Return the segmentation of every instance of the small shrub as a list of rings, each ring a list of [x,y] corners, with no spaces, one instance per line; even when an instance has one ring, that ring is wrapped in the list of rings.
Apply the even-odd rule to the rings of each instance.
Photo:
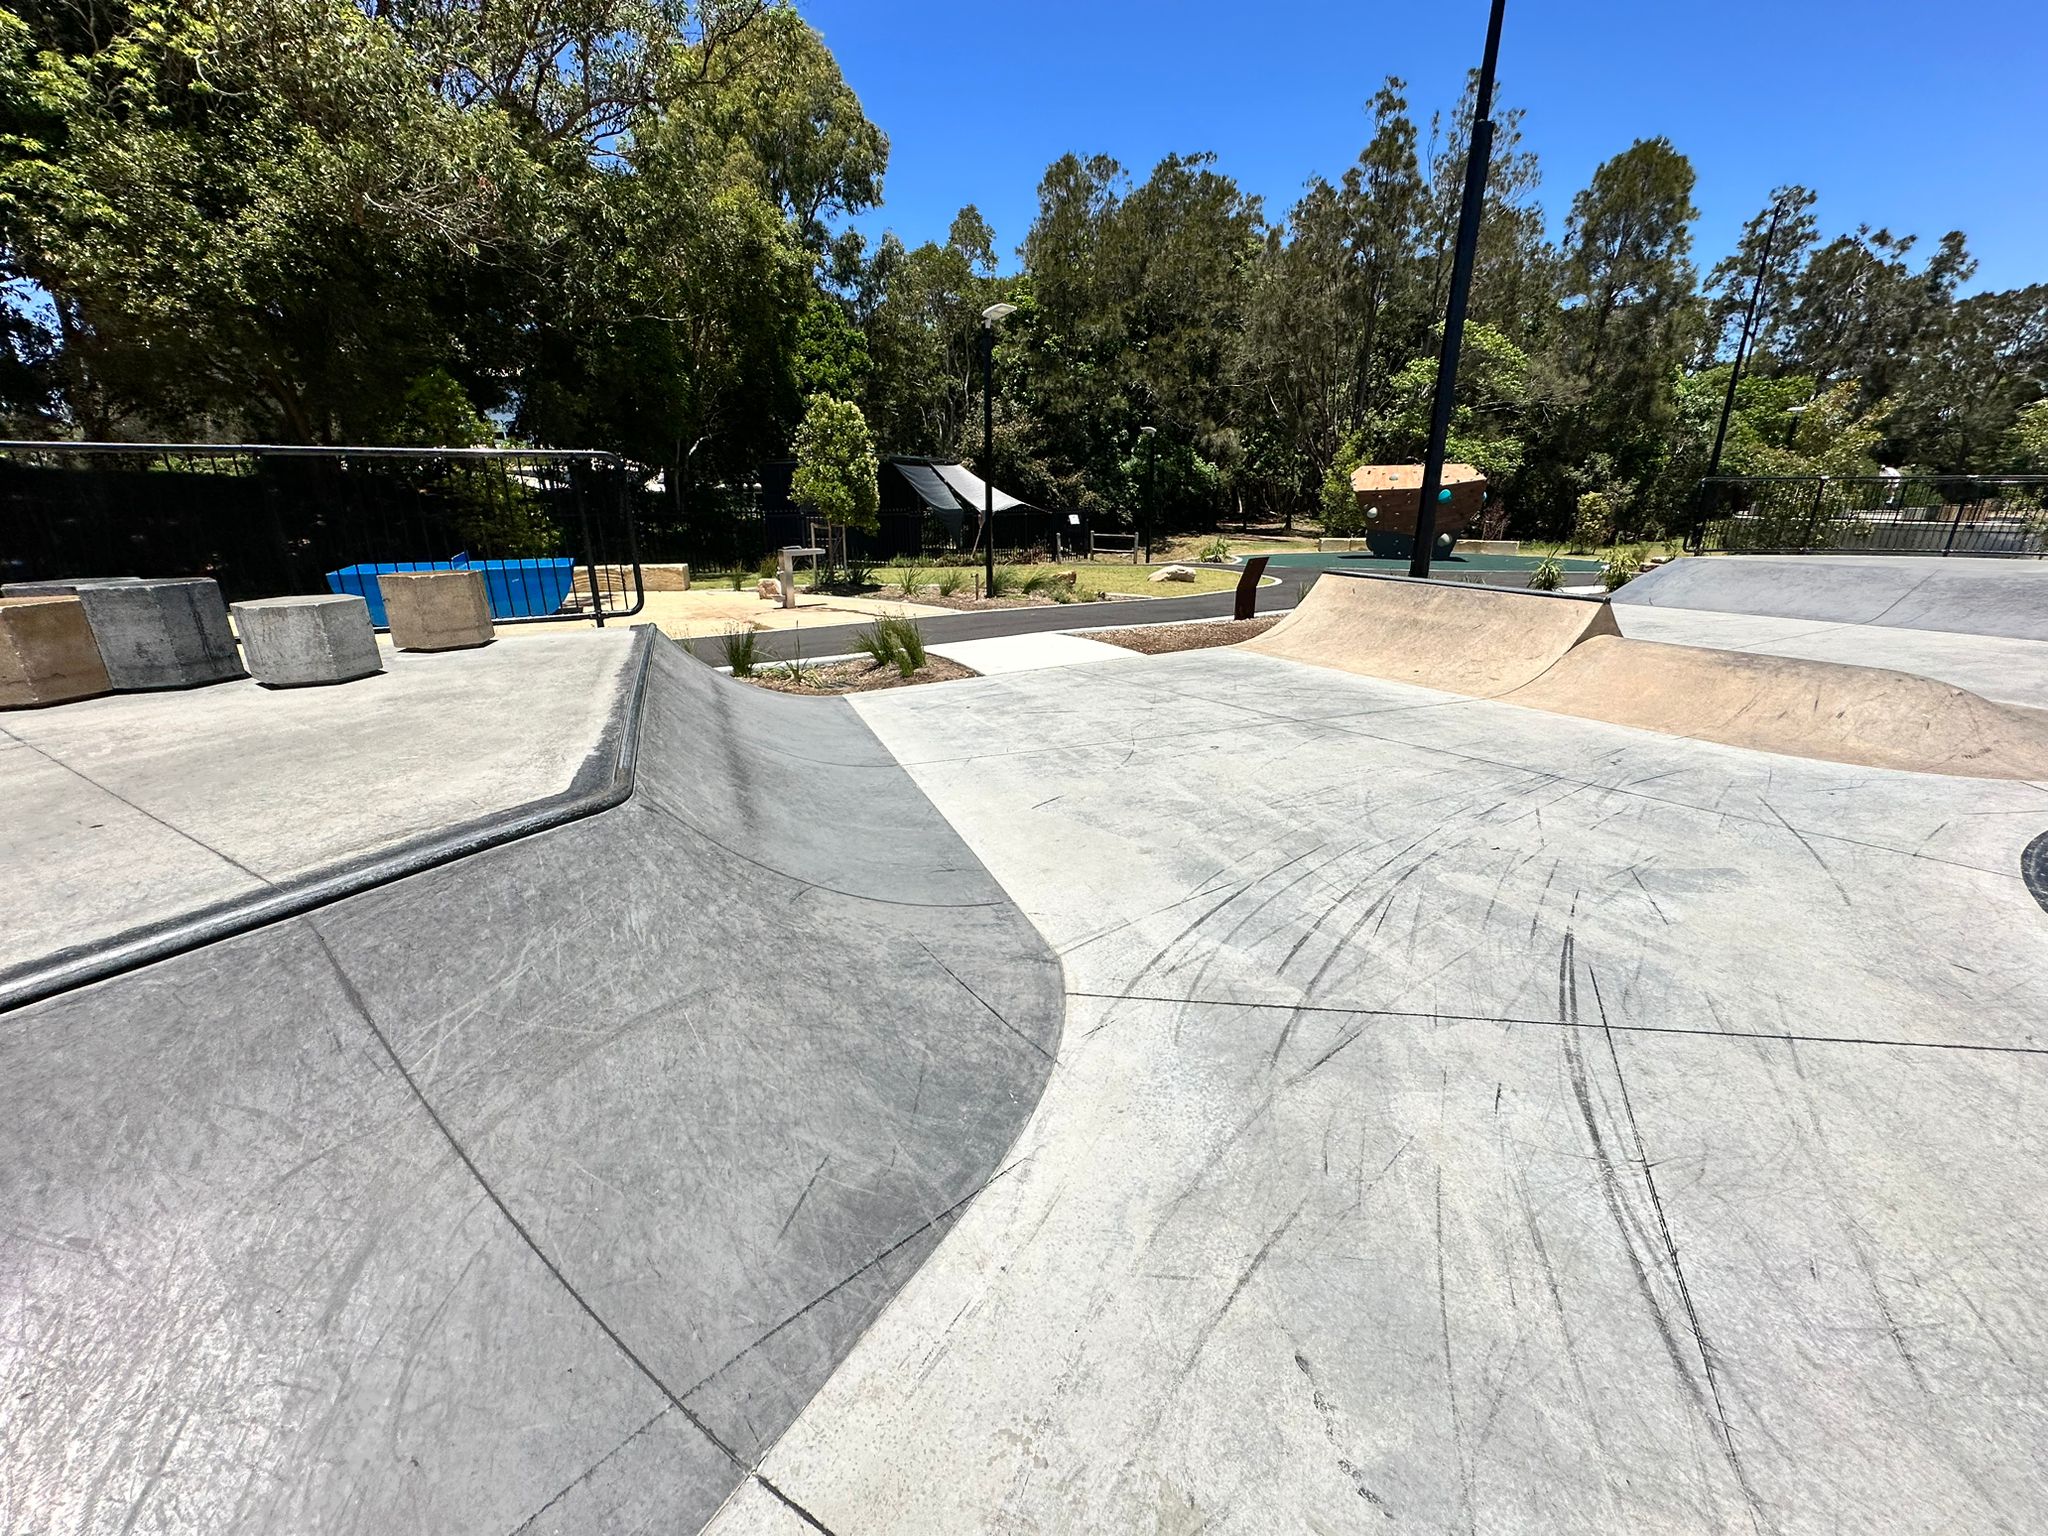
[[[1587,491],[1579,497],[1572,531],[1571,548],[1575,553],[1596,551],[1608,544],[1614,537],[1616,520],[1611,500],[1605,492]]]
[[[736,627],[725,631],[721,642],[725,663],[735,678],[753,677],[758,658],[758,637],[756,631],[747,627]]]
[[[856,650],[866,655],[874,667],[900,665],[896,639],[886,620],[878,619],[875,623],[855,637],[853,643]]]
[[[902,594],[906,600],[914,598],[922,589],[927,579],[927,572],[921,567],[913,563],[900,565],[897,569],[897,583]]]
[[[998,598],[1016,595],[1021,585],[1020,579],[1013,567],[997,564],[987,584],[987,597]]]
[[[1529,588],[1542,591],[1555,591],[1562,586],[1564,573],[1560,562],[1553,556],[1546,556],[1532,571],[1529,578]]]
[[[1606,564],[1603,574],[1603,578],[1606,589],[1611,592],[1624,585],[1641,572],[1641,559],[1639,551],[1632,548],[1616,551]]]
[[[778,555],[771,554],[763,556],[757,567],[757,575],[759,579],[775,579],[779,577],[780,568]]]
[[[906,616],[893,616],[878,621],[877,629],[886,635],[893,650],[895,663],[903,677],[908,678],[925,665],[929,657],[917,623]]]
[[[1219,535],[1200,546],[1197,552],[1197,559],[1204,562],[1225,562],[1230,558],[1231,546],[1227,538]]]
[[[844,568],[844,574],[847,590],[857,593],[875,586],[872,562],[865,556],[849,555]]]
[[[722,574],[728,580],[732,590],[736,592],[745,590],[752,580],[749,574],[743,567],[736,566],[729,571]]]
[[[939,596],[950,597],[957,595],[966,584],[967,578],[965,573],[957,568],[948,567],[937,572],[934,585]]]
[[[1056,570],[1049,568],[1035,572],[1022,582],[1022,591],[1028,595],[1055,595],[1059,589],[1065,585],[1062,574]]]

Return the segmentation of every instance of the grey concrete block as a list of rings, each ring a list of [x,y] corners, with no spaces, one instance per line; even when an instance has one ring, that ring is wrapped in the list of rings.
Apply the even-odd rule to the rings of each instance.
[[[293,687],[346,682],[381,672],[382,661],[365,599],[351,595],[315,595],[258,600],[233,605],[232,611],[249,674],[266,687]]]
[[[141,578],[129,576],[115,577],[87,577],[14,582],[0,585],[0,597],[73,596],[80,587],[137,583]]]
[[[483,577],[477,572],[462,570],[435,570],[431,571],[381,574],[378,579],[393,645],[402,650],[431,651],[468,648],[487,644],[495,637]]]
[[[183,688],[243,676],[223,599],[214,580],[200,578],[83,584],[76,588],[115,691]]]
[[[0,598],[0,709],[50,704],[88,697],[108,691],[108,677],[80,603],[74,596],[54,595]]]

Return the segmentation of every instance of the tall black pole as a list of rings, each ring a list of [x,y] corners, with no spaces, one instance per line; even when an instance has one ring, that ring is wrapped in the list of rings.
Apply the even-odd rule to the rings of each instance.
[[[1145,434],[1147,447],[1144,501],[1145,509],[1143,524],[1143,563],[1149,565],[1153,538],[1154,521],[1156,514],[1156,431],[1148,429]]]
[[[981,467],[984,484],[984,504],[982,526],[985,562],[985,578],[984,595],[992,598],[994,585],[992,443],[992,363],[995,337],[993,320],[983,320],[982,347],[982,366],[984,397],[984,450]]]
[[[1457,374],[1494,130],[1490,115],[1505,0],[1493,0],[1477,92],[1427,450],[1420,489],[1409,575],[1427,578],[1436,535],[1436,508],[1454,403]]]
[[[1785,206],[1781,201],[1775,205],[1765,235],[1752,289],[1722,405],[1716,432],[1704,478],[1712,479],[1718,472],[1737,387],[1742,373],[1747,352],[1752,342],[1776,233]]]

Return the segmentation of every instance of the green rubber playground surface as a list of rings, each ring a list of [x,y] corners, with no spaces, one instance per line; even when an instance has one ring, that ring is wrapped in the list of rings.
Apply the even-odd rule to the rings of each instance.
[[[1405,557],[1389,559],[1364,554],[1302,552],[1274,554],[1268,557],[1270,567],[1323,569],[1342,568],[1407,572],[1409,561]],[[1516,555],[1455,553],[1449,556],[1432,559],[1432,567],[1442,567],[1446,572],[1467,571],[1530,571],[1541,563],[1541,557]],[[1600,572],[1604,567],[1598,559],[1559,557],[1559,563],[1566,572]]]

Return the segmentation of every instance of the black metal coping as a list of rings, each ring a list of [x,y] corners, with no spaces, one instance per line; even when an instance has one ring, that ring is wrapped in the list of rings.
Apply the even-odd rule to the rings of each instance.
[[[636,627],[626,678],[597,741],[565,790],[438,831],[416,835],[372,853],[355,856],[272,884],[268,889],[199,907],[183,914],[130,928],[105,940],[67,948],[0,971],[0,1014],[245,932],[295,917],[361,892],[614,807],[631,796],[637,760],[640,716],[656,630],[649,626]]]

